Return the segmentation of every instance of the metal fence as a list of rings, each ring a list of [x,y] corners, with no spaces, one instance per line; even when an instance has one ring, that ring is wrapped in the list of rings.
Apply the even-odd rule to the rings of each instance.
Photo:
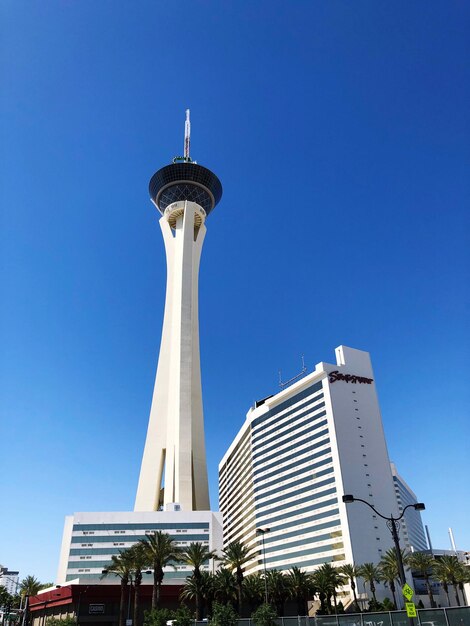
[[[289,617],[277,618],[278,626],[408,626],[409,622],[405,611],[393,611],[391,612],[384,612],[353,614],[343,614],[313,617]],[[470,626],[470,607],[462,607],[431,609],[417,609],[418,617],[414,619],[416,626]],[[237,626],[255,626],[252,619],[240,619]],[[196,622],[196,626],[207,626],[207,621],[202,622]]]

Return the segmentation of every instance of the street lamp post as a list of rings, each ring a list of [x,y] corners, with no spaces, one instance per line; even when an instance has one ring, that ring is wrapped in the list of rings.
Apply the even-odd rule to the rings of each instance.
[[[417,512],[425,509],[424,503],[416,503],[405,506],[400,516],[395,518],[392,514],[388,517],[376,510],[375,507],[365,500],[357,498],[350,494],[346,494],[342,496],[342,501],[347,504],[357,501],[365,504],[375,512],[380,517],[386,521],[387,526],[391,532],[395,548],[401,585],[403,587],[406,583],[406,579],[404,565],[398,536],[399,522],[408,508],[413,507]],[[414,625],[413,618],[410,618],[410,624]]]
[[[262,539],[263,561],[264,578],[265,598],[265,604],[268,605],[268,593],[267,582],[266,569],[265,546],[265,542],[264,535],[271,530],[268,528],[256,528],[256,534],[261,535]]]

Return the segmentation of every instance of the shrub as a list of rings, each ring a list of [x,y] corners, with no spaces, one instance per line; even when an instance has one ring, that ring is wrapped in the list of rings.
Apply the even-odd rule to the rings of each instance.
[[[393,602],[387,597],[383,600],[382,604],[382,608],[387,611],[391,611],[396,610],[396,608]]]
[[[46,626],[76,626],[77,622],[75,618],[75,617],[66,615],[64,618],[49,617],[46,621]]]
[[[238,621],[238,616],[233,607],[229,604],[223,605],[218,603],[214,603],[212,611],[212,615],[209,623],[213,626],[236,626]]]
[[[263,604],[254,611],[251,617],[256,626],[275,626],[277,616],[275,611],[271,606],[267,604]]]
[[[186,606],[182,605],[173,613],[173,618],[175,621],[176,626],[194,626],[194,618],[191,612]]]
[[[174,619],[174,614],[171,610],[162,608],[160,609],[152,609],[148,611],[145,611],[144,618],[144,626],[166,626],[167,621]],[[53,625],[56,626],[61,626],[59,625]]]

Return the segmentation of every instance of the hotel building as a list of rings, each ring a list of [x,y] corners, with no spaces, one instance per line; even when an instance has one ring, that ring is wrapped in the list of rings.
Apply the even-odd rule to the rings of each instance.
[[[259,401],[249,410],[244,423],[219,465],[220,508],[223,518],[224,545],[237,539],[251,546],[257,555],[247,567],[247,573],[268,569],[288,570],[294,565],[311,572],[325,562],[339,566],[348,563],[378,562],[383,554],[394,545],[386,524],[361,502],[346,506],[342,501],[342,494],[352,494],[367,501],[381,511],[398,515],[398,509],[390,463],[385,439],[372,366],[367,352],[341,346],[336,349],[336,365],[320,362],[313,372],[272,396]],[[264,535],[255,533],[257,529],[265,529]]]
[[[403,543],[403,548],[410,552],[422,551],[426,551],[428,547],[420,512],[411,507],[406,510],[400,523],[402,527]],[[391,466],[392,475],[399,513],[401,514],[406,506],[416,504],[418,501],[415,494],[399,474],[394,463],[392,461]]]

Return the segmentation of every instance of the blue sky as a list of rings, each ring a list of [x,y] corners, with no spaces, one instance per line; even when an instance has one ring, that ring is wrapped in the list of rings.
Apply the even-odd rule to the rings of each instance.
[[[333,361],[335,347],[344,344],[371,352],[390,456],[427,509],[423,516],[436,547],[449,547],[447,529],[451,525],[459,548],[470,550],[469,459],[468,207],[469,123],[469,4],[464,2],[301,1],[293,2],[24,1],[6,0],[1,7],[0,181],[1,207],[0,409],[1,413],[0,563],[50,581],[56,574],[64,516],[75,511],[130,510],[133,506],[158,354],[165,290],[165,260],[157,213],[148,198],[147,185],[152,173],[182,152],[185,108],[192,108],[192,156],[218,174],[224,187],[224,198],[210,217],[201,268],[200,305],[203,386],[212,502],[217,502],[217,465],[253,401],[277,391],[279,368],[285,379],[299,372],[302,353],[310,371],[318,361]]]

